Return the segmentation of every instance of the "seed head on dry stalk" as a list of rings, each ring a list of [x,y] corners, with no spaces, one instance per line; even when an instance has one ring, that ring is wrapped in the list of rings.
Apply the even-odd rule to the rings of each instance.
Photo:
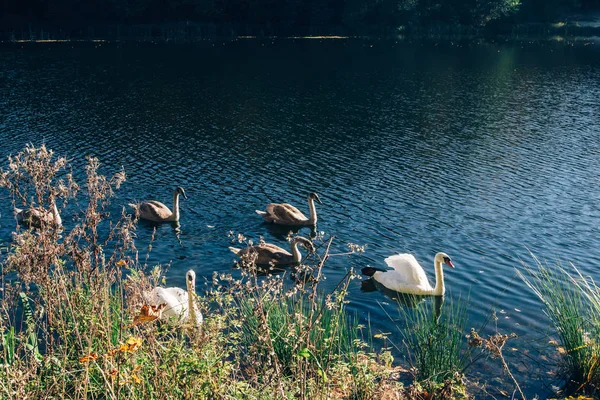
[[[509,335],[501,334],[498,332],[485,338],[482,337],[472,328],[470,333],[466,335],[469,346],[474,348],[479,347],[488,352],[494,358],[500,359],[504,370],[509,376],[513,382],[522,399],[526,399],[526,398],[514,376],[511,372],[502,352],[504,346],[509,339],[518,338],[514,332]]]

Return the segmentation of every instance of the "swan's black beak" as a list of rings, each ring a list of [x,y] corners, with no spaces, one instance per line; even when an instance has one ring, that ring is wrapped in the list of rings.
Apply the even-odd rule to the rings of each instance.
[[[319,204],[322,204],[322,202],[317,194],[315,192],[314,196],[316,200],[317,200]]]
[[[444,263],[452,268],[455,268],[450,258],[446,257],[444,259]]]
[[[185,192],[182,192],[182,195],[184,199],[188,199],[187,194],[186,196]]]

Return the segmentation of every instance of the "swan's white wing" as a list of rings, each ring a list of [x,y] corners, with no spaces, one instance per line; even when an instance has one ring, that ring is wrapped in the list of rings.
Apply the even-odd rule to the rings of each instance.
[[[180,288],[172,287],[169,288],[155,287],[151,291],[144,294],[149,305],[157,306],[161,304],[166,304],[166,306],[163,310],[162,314],[169,317],[181,318],[184,322],[188,316],[188,292]]]
[[[377,272],[373,275],[373,279],[381,284],[388,289],[402,293],[420,295],[429,295],[433,293],[433,289],[427,281],[422,284],[407,283],[405,280],[405,276],[396,270],[381,272]]]
[[[394,281],[401,282],[405,285],[429,287],[430,286],[426,275],[423,269],[413,255],[404,253],[388,257],[384,260],[388,266],[394,269]]]

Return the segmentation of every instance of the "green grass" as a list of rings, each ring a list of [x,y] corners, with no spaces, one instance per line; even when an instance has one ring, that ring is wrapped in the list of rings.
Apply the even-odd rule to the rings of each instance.
[[[545,312],[555,327],[564,354],[562,358],[562,369],[567,383],[565,389],[566,393],[579,393],[594,394],[600,386],[600,344],[597,340],[600,336],[600,291],[591,278],[586,278],[573,266],[573,274],[557,265],[553,269],[545,266],[536,258],[537,270],[528,269],[523,273],[519,271],[519,275],[530,289],[535,293],[545,306]]]
[[[432,298],[413,309],[401,308],[404,321],[404,325],[398,327],[403,338],[403,342],[411,365],[415,370],[417,380],[425,386],[435,387],[445,382],[463,374],[469,363],[469,356],[465,338],[467,318],[467,302],[449,300],[443,304],[440,315],[436,309],[435,300],[441,300]]]
[[[263,305],[273,349],[277,358],[284,368],[283,373],[292,374],[299,357],[314,365],[319,370],[324,371],[342,355],[349,355],[355,351],[358,331],[358,324],[353,320],[349,320],[344,310],[326,308],[324,299],[317,300],[314,304],[301,295],[282,299],[266,301]],[[257,312],[254,303],[245,298],[240,306],[244,323],[241,327],[242,347],[249,348],[256,345],[259,340],[264,340],[265,329]]]

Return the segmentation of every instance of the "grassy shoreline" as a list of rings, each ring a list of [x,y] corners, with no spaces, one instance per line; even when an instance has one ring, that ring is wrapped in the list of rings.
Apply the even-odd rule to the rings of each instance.
[[[358,276],[351,270],[330,292],[323,292],[319,284],[324,278],[322,269],[330,257],[347,257],[365,249],[351,244],[347,254],[329,254],[334,237],[316,237],[317,251],[306,259],[305,264],[275,275],[249,262],[233,274],[215,274],[205,293],[194,298],[205,318],[201,327],[162,317],[159,308],[150,309],[143,294],[155,286],[165,286],[163,266],[146,266],[135,245],[136,218],[124,211],[113,219],[105,210],[126,176],[123,170],[110,177],[101,175],[99,159],[88,158],[85,183],[80,185],[73,178],[68,160],[45,148],[30,146],[9,159],[7,171],[0,171],[0,186],[10,191],[15,206],[45,206],[53,199],[59,199],[60,210],[73,201],[85,208],[81,216],[69,230],[43,220],[38,228],[16,227],[10,248],[2,252],[3,275],[0,308],[0,398],[94,398],[163,399],[167,398],[250,399],[456,399],[473,397],[467,391],[468,368],[481,357],[493,360],[503,371],[502,379],[523,399],[525,395],[503,355],[504,345],[516,336],[497,332],[484,336],[467,327],[468,302],[450,300],[445,305],[426,302],[399,314],[406,324],[397,327],[402,343],[388,343],[388,334],[372,332],[346,311],[348,286]],[[557,395],[597,395],[600,378],[600,290],[591,278],[560,269],[553,271],[540,265],[520,275],[542,302],[555,325],[563,352],[563,373],[567,383]],[[406,369],[388,350],[391,345],[405,355],[410,367]],[[384,346],[373,346],[373,338],[384,340]],[[250,245],[241,234],[232,239]],[[3,279],[8,273],[16,275],[17,279]],[[293,275],[294,284],[287,283],[288,275]]]

